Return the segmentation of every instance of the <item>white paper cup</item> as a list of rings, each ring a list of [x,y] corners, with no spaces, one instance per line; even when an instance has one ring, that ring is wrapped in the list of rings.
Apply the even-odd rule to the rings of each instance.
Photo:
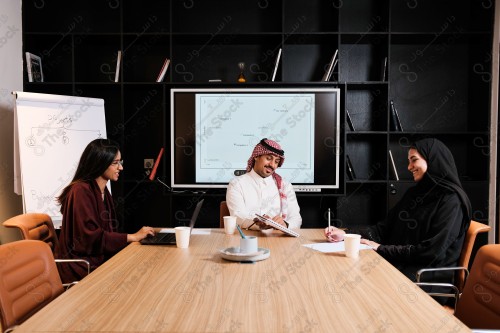
[[[223,217],[224,221],[224,225],[225,233],[229,235],[235,234],[234,233],[236,229],[236,217],[234,216],[225,216]]]
[[[354,258],[358,258],[359,256],[360,243],[361,235],[357,234],[345,234],[344,237],[345,253],[347,257]]]
[[[255,236],[246,236],[246,238],[241,238],[240,241],[240,253],[254,253],[258,251],[258,238]]]
[[[174,227],[176,239],[176,244],[178,248],[187,248],[189,247],[190,235],[190,227],[182,226],[178,227]]]

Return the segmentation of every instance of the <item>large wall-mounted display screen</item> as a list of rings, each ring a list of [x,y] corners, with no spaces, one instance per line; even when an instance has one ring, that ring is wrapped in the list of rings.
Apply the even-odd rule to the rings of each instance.
[[[291,182],[298,191],[319,191],[323,189],[340,189],[340,173],[340,91],[336,88],[244,88],[210,89],[171,89],[171,150],[172,154],[171,169],[171,186],[175,188],[196,188],[225,187],[232,178],[244,172],[249,158],[255,145],[264,137],[279,142],[285,152],[285,164],[276,171]]]

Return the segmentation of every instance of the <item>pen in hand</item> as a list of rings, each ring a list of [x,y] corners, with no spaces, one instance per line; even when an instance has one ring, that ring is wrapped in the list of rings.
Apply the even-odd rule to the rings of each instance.
[[[238,231],[243,239],[246,239],[246,236],[245,235],[238,224],[236,226],[238,230]]]
[[[328,209],[328,231],[330,231],[331,221],[331,211],[329,207]]]

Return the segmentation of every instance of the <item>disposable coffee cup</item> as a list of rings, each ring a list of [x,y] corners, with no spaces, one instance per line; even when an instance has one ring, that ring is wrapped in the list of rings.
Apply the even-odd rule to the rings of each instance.
[[[223,217],[224,221],[224,225],[225,233],[229,235],[235,234],[234,233],[236,229],[236,217],[234,216],[225,216]]]
[[[358,258],[359,256],[360,243],[361,235],[357,234],[345,234],[344,237],[345,253],[347,257],[352,258]]]
[[[174,227],[176,239],[176,244],[178,248],[189,248],[190,234],[191,227],[182,226],[178,227]]]
[[[240,253],[256,253],[258,250],[258,238],[255,236],[246,236],[246,238],[241,238],[240,241]]]

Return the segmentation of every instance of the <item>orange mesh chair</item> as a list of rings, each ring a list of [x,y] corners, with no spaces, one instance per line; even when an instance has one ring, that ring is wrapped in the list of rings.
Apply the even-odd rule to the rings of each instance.
[[[223,217],[225,216],[229,216],[230,214],[226,201],[222,201],[220,204],[220,228],[224,228],[224,221]]]
[[[20,230],[22,238],[26,240],[39,240],[48,244],[52,251],[54,257],[57,258],[59,254],[59,243],[51,217],[49,215],[42,213],[25,213],[11,218],[3,222],[3,226],[10,228],[16,228]],[[56,259],[56,263],[75,262],[79,262],[84,263],[87,267],[87,274],[90,274],[90,264],[87,260],[81,259]],[[73,282],[71,283],[65,283],[64,286],[69,287],[77,282]]]
[[[0,245],[0,319],[1,325],[5,332],[9,332],[16,326],[23,322],[43,307],[61,294],[64,290],[51,249],[47,244],[38,240],[22,240]]]
[[[468,278],[457,305],[455,316],[471,329],[500,329],[500,244],[491,244],[482,246],[477,253]]]

